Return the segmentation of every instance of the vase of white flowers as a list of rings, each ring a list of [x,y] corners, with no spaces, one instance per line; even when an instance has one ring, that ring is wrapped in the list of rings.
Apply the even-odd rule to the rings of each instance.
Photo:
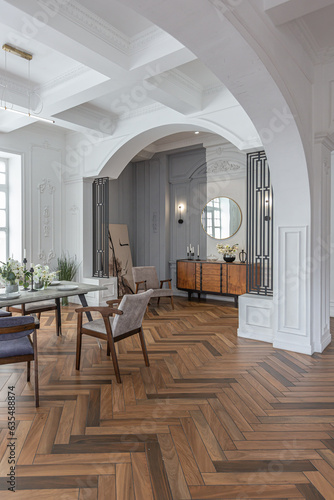
[[[18,291],[20,282],[23,278],[23,268],[22,264],[18,261],[8,257],[7,263],[1,262],[2,266],[0,268],[0,279],[2,283],[6,285],[6,293],[13,293]]]
[[[38,264],[33,267],[34,269],[34,288],[37,290],[42,290],[48,286],[55,278],[57,274],[57,272],[50,272],[49,266],[45,265],[45,266]]]
[[[220,243],[216,245],[217,250],[219,254],[222,254],[225,262],[232,262],[235,260],[237,251],[238,249],[238,244],[235,244],[231,246],[229,245],[224,245]]]

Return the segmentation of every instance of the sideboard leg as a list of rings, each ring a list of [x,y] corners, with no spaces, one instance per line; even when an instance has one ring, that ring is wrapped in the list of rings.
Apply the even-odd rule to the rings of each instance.
[[[198,294],[198,300],[200,300],[200,292],[198,292],[197,296]]]
[[[238,297],[236,294],[234,298],[235,303],[235,307],[238,308]]]
[[[192,300],[191,299],[191,296],[192,292],[188,291],[188,301]]]

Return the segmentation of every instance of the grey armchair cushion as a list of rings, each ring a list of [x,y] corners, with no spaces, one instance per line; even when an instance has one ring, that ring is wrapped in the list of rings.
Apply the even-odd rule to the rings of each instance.
[[[93,332],[98,332],[106,335],[106,332],[104,320],[102,318],[100,319],[99,319],[84,323],[82,326],[85,330],[89,330]],[[113,323],[114,319],[115,318],[111,317],[109,319],[111,327],[112,330]]]
[[[7,311],[0,310],[0,318],[5,317],[10,317],[11,315],[11,313]]]
[[[153,293],[153,290],[149,290],[137,295],[124,295],[119,305],[118,309],[122,311],[123,315],[116,315],[116,317],[110,317],[109,319],[113,336],[116,337],[123,334],[140,328],[142,324],[143,319],[147,305]],[[93,321],[84,323],[82,326],[85,330],[92,330],[90,331],[106,334],[105,324],[103,319],[98,319]]]
[[[156,268],[153,266],[143,266],[139,267],[133,267],[132,270],[134,283],[139,282],[146,281],[146,289],[145,287],[145,283],[140,283],[137,293],[143,293],[147,289],[152,289],[153,291],[152,297],[156,298],[161,297],[173,297],[173,290],[169,288],[160,288],[160,282],[157,275]]]
[[[134,283],[144,281],[146,281],[146,290],[151,289],[155,289],[160,287],[160,283],[157,274],[155,266],[143,266],[141,267],[132,267],[132,271]],[[145,289],[145,285],[140,285],[140,289]]]
[[[116,337],[133,330],[141,328],[144,315],[149,301],[154,291],[150,289],[138,295],[124,295],[119,305],[118,309],[124,312],[122,315],[118,315],[114,318],[113,327],[113,336]]]
[[[0,342],[0,358],[28,355],[33,355],[34,353],[33,347],[27,336],[19,338],[5,342]],[[26,333],[28,332],[23,332]]]
[[[19,339],[27,336],[33,333],[35,324],[34,323],[34,318],[30,316],[19,316],[21,317],[16,317],[0,318],[0,341],[6,341]],[[28,325],[26,324],[31,324],[33,329],[15,333],[11,333],[1,334],[1,329],[24,325]]]
[[[46,301],[41,301],[29,303],[25,304],[25,311],[28,312],[38,309],[42,311],[43,309],[47,309],[51,307],[55,307],[56,309],[56,304],[54,300],[44,300]]]

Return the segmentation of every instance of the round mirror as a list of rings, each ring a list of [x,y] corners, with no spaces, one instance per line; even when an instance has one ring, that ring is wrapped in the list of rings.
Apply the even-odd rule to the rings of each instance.
[[[217,197],[208,202],[202,211],[201,220],[203,228],[209,236],[215,239],[225,239],[229,238],[239,230],[242,219],[242,214],[239,205],[233,200],[227,197]]]

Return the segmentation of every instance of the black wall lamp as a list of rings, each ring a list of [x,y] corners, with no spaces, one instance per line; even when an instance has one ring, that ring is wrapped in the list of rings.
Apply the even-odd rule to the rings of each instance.
[[[182,218],[182,212],[184,208],[184,206],[185,205],[181,204],[178,206],[179,216],[178,223],[181,224],[184,222]]]

